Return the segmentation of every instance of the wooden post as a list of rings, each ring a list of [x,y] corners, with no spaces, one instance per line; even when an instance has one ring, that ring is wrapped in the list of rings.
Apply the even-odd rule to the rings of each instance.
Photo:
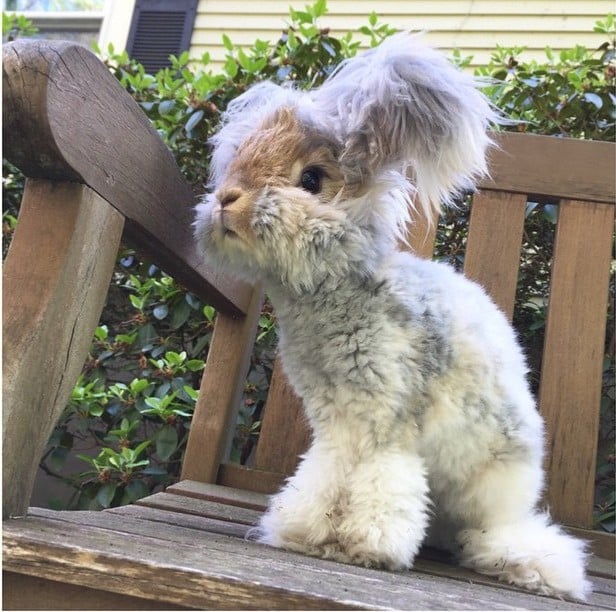
[[[46,443],[67,401],[85,360],[106,296],[124,224],[124,217],[86,185],[29,179],[26,184],[18,223],[4,267],[3,280],[3,517],[26,514],[38,464]]]
[[[240,400],[245,383],[255,338],[263,297],[261,287],[255,287],[246,316],[238,317],[218,312],[213,335],[201,384],[199,396],[191,424],[191,430],[183,462],[182,479],[194,480],[212,483],[216,482],[220,464],[227,458],[231,443]]]

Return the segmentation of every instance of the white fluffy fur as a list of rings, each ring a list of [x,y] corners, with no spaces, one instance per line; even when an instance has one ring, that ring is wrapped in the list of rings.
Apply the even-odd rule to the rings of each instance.
[[[408,216],[408,192],[426,209],[450,200],[485,171],[486,128],[494,113],[470,80],[412,35],[398,35],[378,48],[345,63],[321,89],[308,93],[261,83],[232,102],[214,142],[210,191],[197,210],[196,233],[207,262],[252,280],[261,276],[277,311],[280,336],[280,354],[288,379],[301,397],[315,438],[299,467],[272,501],[255,534],[262,542],[344,562],[397,569],[409,567],[425,538],[451,548],[465,566],[545,594],[584,598],[590,586],[584,575],[585,547],[553,524],[537,508],[542,489],[543,426],[528,388],[525,362],[510,325],[482,289],[445,266],[397,252],[396,245]],[[315,194],[302,189],[302,171],[317,166],[323,169],[323,186]],[[408,165],[415,176],[410,186],[406,176]]]

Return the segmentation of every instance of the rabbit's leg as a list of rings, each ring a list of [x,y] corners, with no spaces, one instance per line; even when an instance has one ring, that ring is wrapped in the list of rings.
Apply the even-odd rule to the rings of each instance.
[[[335,532],[335,524],[341,512],[340,506],[343,502],[342,493],[345,476],[344,461],[331,449],[315,443],[304,456],[294,475],[288,479],[282,490],[271,498],[267,511],[262,517],[258,526],[252,533],[261,542],[272,546],[284,548],[315,556],[334,558],[338,558],[340,549]]]
[[[521,461],[496,462],[469,483],[466,490],[457,496],[457,516],[467,528],[460,530],[457,536],[461,564],[481,573],[496,576],[501,580],[547,595],[566,596],[583,599],[591,586],[585,577],[585,547],[582,542],[568,535],[557,525],[551,523],[548,516],[535,510],[541,478],[541,467]]]
[[[429,518],[428,507],[428,486],[422,459],[418,455],[389,451],[377,451],[355,467],[348,480],[348,503],[346,511],[336,529],[338,539],[344,552],[342,560],[359,565],[384,567],[390,569],[410,568],[424,538]]]

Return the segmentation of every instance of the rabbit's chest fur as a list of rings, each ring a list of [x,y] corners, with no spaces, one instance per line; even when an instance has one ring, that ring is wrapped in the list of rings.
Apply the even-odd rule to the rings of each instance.
[[[534,403],[527,388],[519,389],[519,395],[526,398],[527,414],[521,413],[519,398],[508,397],[498,376],[503,354],[514,355],[508,367],[523,373],[525,366],[521,352],[510,350],[516,343],[503,316],[489,301],[482,289],[444,266],[399,253],[372,275],[323,283],[313,294],[292,298],[279,289],[271,291],[280,327],[280,353],[285,371],[296,392],[303,398],[305,411],[316,435],[342,441],[341,430],[355,433],[348,439],[369,438],[374,446],[417,444],[435,472],[454,467],[459,473],[494,456],[529,452],[528,440],[537,438],[538,419],[534,415]],[[527,428],[535,430],[529,438]]]

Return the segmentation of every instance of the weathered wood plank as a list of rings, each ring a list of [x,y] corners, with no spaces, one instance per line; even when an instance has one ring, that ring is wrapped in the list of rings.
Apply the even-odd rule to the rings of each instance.
[[[109,528],[109,516],[99,518],[108,526],[104,528],[74,522],[73,513],[61,513],[67,520],[32,518],[6,522],[4,539],[5,569],[36,576],[40,573],[75,583],[83,582],[129,595],[197,607],[231,607],[232,601],[236,609],[268,608],[337,609],[343,608],[404,609],[587,609],[606,607],[595,602],[592,606],[541,597],[498,587],[486,586],[413,572],[386,572],[325,561],[230,538],[159,523],[148,526],[124,516],[116,516],[118,531]],[[181,546],[161,546],[161,539],[181,542]],[[78,513],[89,522],[96,519],[97,513]],[[150,528],[150,536],[142,531]]]
[[[567,527],[567,531],[574,535],[587,541],[590,543],[590,549],[595,556],[610,561],[613,565],[616,560],[616,534],[590,529],[584,529],[572,527]]]
[[[595,201],[614,204],[616,191],[616,176],[614,172],[616,165],[616,146],[612,143],[526,134],[504,133],[495,135],[495,140],[500,146],[489,151],[489,166],[490,176],[479,183],[480,188],[508,191],[540,198],[566,198]]]
[[[256,287],[246,310],[246,316],[238,318],[218,312],[198,398],[191,423],[191,430],[184,458],[182,470],[182,479],[215,482],[221,462],[228,457],[241,397],[245,384],[263,298],[261,287]]]
[[[540,407],[546,421],[548,443],[547,470],[549,477],[548,501],[555,518],[569,525],[587,528],[591,526],[594,495],[594,482],[608,291],[608,277],[611,255],[614,207],[564,199],[560,205],[554,249],[554,258],[541,378]]]
[[[126,238],[181,283],[219,309],[236,314],[246,311],[251,291],[247,285],[219,275],[205,265],[195,247],[192,232],[194,193],[182,176],[170,152],[135,101],[101,62],[83,46],[69,42],[21,39],[3,46],[3,91],[4,155],[30,177],[82,182],[88,185],[127,217]]]
[[[208,483],[204,483],[191,480],[183,480],[168,487],[164,492],[174,494],[221,503],[233,506],[237,506],[259,511],[263,511],[267,508],[268,500],[268,496],[262,493],[255,492],[248,490],[239,489]]]
[[[155,523],[165,523],[187,528],[207,531],[211,533],[244,539],[251,526],[242,523],[238,523],[201,516],[194,514],[172,512],[149,506],[144,506],[133,504],[126,506],[104,510],[104,515],[115,514]],[[30,508],[31,516],[39,516],[50,517],[48,513],[43,514],[39,510]]]
[[[84,586],[79,586],[32,576],[10,572],[3,572],[2,610],[89,610],[186,610],[191,608],[179,606],[172,602],[159,602],[151,600],[123,595]]]
[[[484,190],[475,194],[473,198],[467,246],[465,251],[464,270],[465,275],[480,284],[511,321],[513,315],[525,216],[526,195]]]
[[[196,503],[192,514],[164,511],[153,507],[131,506],[107,510],[101,513],[83,512],[57,512],[44,509],[30,508],[30,516],[96,527],[115,531],[164,539],[164,547],[195,543],[195,534],[189,530],[205,530],[218,535],[245,538],[249,527],[239,522],[235,523],[216,520],[197,515],[199,509]],[[474,584],[519,591],[525,593],[523,589],[497,582],[494,578],[481,575],[453,563],[448,553],[429,548],[423,548],[413,567],[413,572],[426,573],[436,577],[451,578]],[[607,578],[597,577],[596,573],[591,572],[594,593],[590,602],[599,605],[610,605],[601,595],[614,596],[614,572],[607,572]],[[263,548],[247,548],[245,554],[263,557]],[[286,553],[266,547],[267,553],[275,556]],[[216,547],[220,545],[221,538],[213,538],[209,546]],[[161,530],[151,522],[166,523],[167,527]],[[237,511],[233,508],[229,508],[229,518],[233,519]],[[131,518],[108,517],[109,513]],[[237,520],[243,520],[244,516],[239,515]]]
[[[262,512],[251,509],[228,505],[207,500],[191,498],[183,496],[170,494],[162,492],[146,497],[135,503],[138,505],[147,506],[175,512],[192,514],[216,519],[245,524],[250,526],[256,524]]]
[[[106,296],[116,257],[123,226],[123,217],[96,193],[84,185],[30,179],[26,183],[19,220],[4,267],[3,276],[3,516],[24,514],[27,509],[38,463],[51,432],[67,401],[85,360]]]
[[[266,494],[271,494],[276,492],[280,489],[284,482],[286,475],[281,473],[271,471],[259,470],[228,462],[220,465],[217,482],[222,485],[240,489],[245,489]]]

